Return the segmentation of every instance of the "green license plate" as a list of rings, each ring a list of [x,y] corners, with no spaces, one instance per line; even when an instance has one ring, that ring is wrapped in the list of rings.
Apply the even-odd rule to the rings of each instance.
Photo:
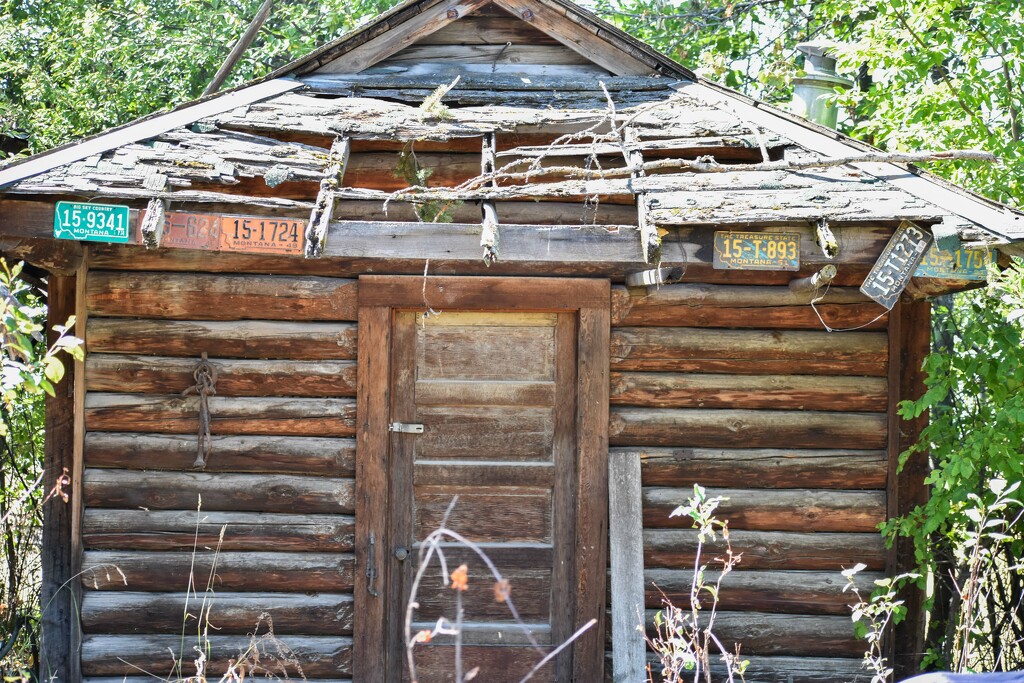
[[[125,206],[85,203],[57,202],[54,220],[54,237],[61,239],[88,241],[127,243],[130,239],[130,208]]]
[[[986,279],[988,267],[992,260],[991,252],[984,250],[975,250],[961,249],[954,251],[940,250],[937,244],[933,243],[918,266],[913,276],[918,277],[981,281]]]

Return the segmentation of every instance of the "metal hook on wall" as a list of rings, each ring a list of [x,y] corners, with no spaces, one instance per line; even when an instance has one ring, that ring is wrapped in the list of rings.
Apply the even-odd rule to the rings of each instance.
[[[182,395],[197,395],[199,399],[199,420],[197,454],[193,467],[199,469],[205,469],[208,458],[211,452],[210,414],[209,407],[209,395],[216,395],[217,370],[209,361],[207,353],[203,352],[201,358],[193,373],[195,385],[183,390]]]

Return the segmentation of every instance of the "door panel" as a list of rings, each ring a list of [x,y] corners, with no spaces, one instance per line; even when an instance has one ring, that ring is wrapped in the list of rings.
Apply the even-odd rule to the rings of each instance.
[[[607,511],[606,507],[609,290],[607,281],[548,278],[495,278],[363,276],[360,281],[356,510],[356,599],[354,681],[388,683],[408,679],[404,630],[407,603],[416,600],[412,631],[434,628],[439,618],[456,619],[456,595],[464,608],[460,643],[463,673],[481,667],[476,679],[497,683],[519,680],[533,665],[589,621],[593,626],[532,679],[563,682],[599,680],[603,672]],[[448,538],[442,546],[448,573],[463,563],[468,567],[468,589],[456,594],[435,561],[412,593],[420,542],[440,525],[478,545],[508,582],[513,604],[530,633],[523,633],[506,604],[496,599],[495,578],[476,552]],[[431,641],[413,647],[419,682],[454,680],[456,639],[438,633]],[[423,424],[423,433],[387,430],[394,423]]]
[[[394,317],[395,343],[392,353],[392,410],[398,421],[424,424],[423,434],[394,433],[392,437],[391,477],[413,481],[400,498],[393,498],[392,543],[411,549],[447,519],[446,527],[481,546],[510,587],[511,600],[523,624],[518,624],[508,605],[495,599],[496,578],[481,557],[448,541],[442,548],[449,571],[465,562],[470,584],[460,597],[463,611],[462,644],[473,648],[479,662],[463,655],[464,671],[492,662],[537,661],[547,653],[533,648],[559,642],[572,631],[571,572],[564,571],[574,531],[571,502],[559,498],[571,493],[575,470],[575,317],[571,314],[497,312],[425,314],[399,311]],[[412,598],[421,605],[415,614],[413,630],[432,630],[440,617],[456,620],[456,596],[437,564],[423,579],[414,598],[410,593],[417,562],[396,560],[390,593],[406,605]],[[446,680],[455,667],[453,635],[437,634],[431,643],[415,647],[418,680],[425,682]],[[487,681],[519,680],[508,671],[494,670]],[[552,669],[567,674],[570,664],[568,652]],[[400,642],[404,634],[392,628],[391,638]]]

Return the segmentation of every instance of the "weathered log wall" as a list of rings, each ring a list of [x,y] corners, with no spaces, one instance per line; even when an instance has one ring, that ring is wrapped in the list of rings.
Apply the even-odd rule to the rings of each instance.
[[[716,632],[726,645],[741,643],[743,656],[751,660],[747,681],[829,681],[858,679],[863,645],[854,637],[841,569],[863,561],[868,583],[885,569],[885,549],[875,528],[886,514],[887,354],[886,317],[877,317],[882,309],[850,290],[834,290],[819,310],[832,327],[865,327],[856,331],[829,334],[804,298],[783,287],[685,284],[649,290],[613,290],[610,443],[613,449],[641,460],[647,624],[664,599],[688,606],[697,540],[688,518],[668,516],[691,495],[694,483],[707,487],[709,495],[724,497],[716,516],[729,522],[730,540],[742,561],[723,581]],[[705,551],[705,561],[714,570],[713,552]]]
[[[87,277],[86,416],[83,537],[82,668],[87,681],[150,672],[166,676],[179,657],[184,675],[195,675],[197,633],[208,628],[212,647],[207,673],[215,674],[255,643],[265,665],[316,680],[336,681],[350,676],[354,530],[356,281],[336,278],[94,270]],[[204,352],[217,371],[216,394],[209,399],[211,448],[205,470],[196,471],[199,397],[184,392],[195,383],[193,371]]]
[[[302,275],[142,271],[107,254],[87,282],[86,421],[83,538],[83,671],[88,680],[170,668],[166,645],[180,651],[182,619],[189,634],[207,620],[216,630],[214,659],[244,645],[264,612],[271,614],[275,636],[289,646],[310,680],[340,680],[350,675],[354,531],[356,280]],[[886,516],[887,320],[855,293],[841,288],[830,293],[829,323],[867,326],[854,332],[827,333],[806,301],[780,286],[682,284],[649,291],[613,288],[610,446],[641,461],[647,620],[665,597],[687,605],[696,540],[685,521],[668,515],[698,483],[726,499],[718,510],[743,561],[723,584],[719,633],[751,658],[751,681],[822,681],[858,675],[860,644],[853,636],[840,569],[863,561],[869,581],[885,569],[885,553],[874,527]],[[199,398],[182,393],[195,382],[191,373],[204,350],[218,371],[217,394],[210,399],[212,450],[206,470],[195,472]],[[207,585],[218,593],[203,607]],[[189,673],[192,651],[181,651]]]

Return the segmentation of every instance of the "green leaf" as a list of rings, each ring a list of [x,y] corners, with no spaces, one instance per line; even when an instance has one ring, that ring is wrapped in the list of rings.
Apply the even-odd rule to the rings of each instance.
[[[63,377],[65,373],[64,365],[59,359],[54,356],[47,356],[44,361],[44,372],[47,379],[54,383],[58,383]]]

